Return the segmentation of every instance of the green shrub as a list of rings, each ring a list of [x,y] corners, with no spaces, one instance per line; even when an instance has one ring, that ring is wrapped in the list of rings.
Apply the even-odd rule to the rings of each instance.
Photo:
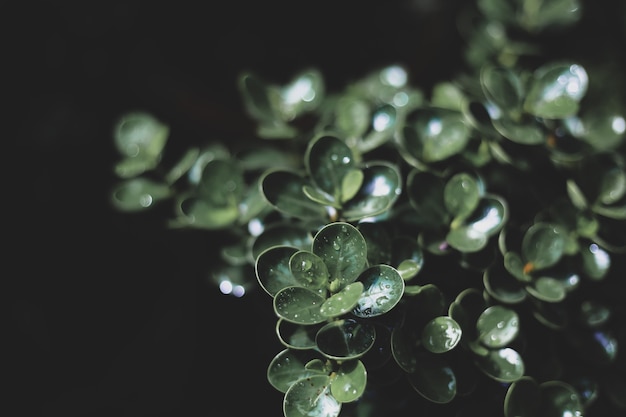
[[[121,211],[138,212],[166,203],[173,206],[169,226],[228,234],[212,273],[222,292],[243,298],[247,291],[265,291],[277,317],[275,336],[283,347],[267,367],[268,383],[284,395],[283,410],[285,417],[430,413],[454,416],[494,413],[506,416],[560,416],[611,415],[626,411],[626,367],[617,347],[624,342],[623,278],[626,247],[626,139],[624,66],[611,58],[624,53],[610,48],[624,43],[595,38],[589,47],[604,46],[604,52],[554,48],[586,37],[576,30],[587,4],[577,0],[479,0],[458,17],[466,44],[465,65],[453,79],[439,82],[427,91],[412,83],[405,67],[393,62],[336,92],[327,90],[323,74],[314,68],[304,69],[283,85],[266,81],[253,72],[241,73],[238,84],[248,115],[256,123],[258,139],[242,149],[220,141],[192,148],[172,166],[162,166],[170,128],[146,112],[126,113],[115,126],[114,139],[122,157],[114,168],[121,181],[112,192],[112,203]],[[625,6],[614,10],[624,16]]]

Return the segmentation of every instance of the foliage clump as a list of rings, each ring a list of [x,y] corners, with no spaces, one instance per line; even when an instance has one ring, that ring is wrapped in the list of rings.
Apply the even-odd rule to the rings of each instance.
[[[143,211],[169,200],[174,206],[170,227],[227,232],[233,242],[221,248],[221,264],[213,266],[212,275],[236,294],[256,288],[266,293],[277,317],[276,334],[283,348],[267,366],[267,382],[284,394],[283,410],[285,417],[347,415],[368,416],[387,411],[407,415],[439,406],[442,414],[458,416],[488,401],[505,417],[524,416],[607,415],[626,411],[626,363],[617,346],[624,344],[622,296],[626,242],[626,128],[622,70],[577,56],[553,56],[543,49],[542,40],[571,37],[586,8],[579,0],[512,1],[481,0],[462,14],[459,26],[466,38],[466,65],[454,79],[439,82],[428,92],[410,83],[407,69],[396,63],[376,70],[337,93],[327,91],[322,73],[307,68],[283,85],[269,83],[250,71],[239,76],[239,87],[247,113],[256,122],[259,145],[234,152],[220,141],[191,149],[173,166],[160,170],[170,128],[143,112],[125,114],[115,127],[115,141],[122,157],[114,168],[121,180],[112,193],[112,203],[123,212]]]

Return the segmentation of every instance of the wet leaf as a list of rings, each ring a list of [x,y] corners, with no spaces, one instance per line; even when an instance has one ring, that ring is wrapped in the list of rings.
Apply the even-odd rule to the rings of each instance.
[[[553,265],[560,260],[563,254],[565,246],[565,239],[558,227],[553,224],[541,222],[531,225],[524,235],[522,242],[522,257],[525,263],[525,269],[536,270],[546,268]]]
[[[345,202],[342,206],[343,217],[349,221],[355,221],[379,215],[390,209],[400,196],[401,190],[402,180],[399,169],[396,165],[381,161],[367,163],[361,170],[363,175],[360,188],[352,198]]]
[[[447,181],[444,190],[444,203],[449,213],[454,217],[463,219],[473,212],[478,205],[482,193],[478,181],[472,175],[462,172],[454,175]]]
[[[255,273],[258,281],[261,286],[267,293],[273,297],[281,290],[298,284],[298,282],[291,272],[290,267],[290,260],[292,255],[298,252],[298,248],[283,245],[281,246],[272,246],[265,250],[256,258],[255,267]]]
[[[339,402],[344,403],[356,401],[358,399],[362,396],[365,390],[367,382],[367,372],[363,363],[359,360],[351,360],[342,363],[338,370],[335,378],[331,382],[331,393]]]
[[[506,383],[514,382],[521,378],[524,374],[525,368],[523,360],[521,356],[515,349],[506,348],[490,350],[486,356],[475,356],[475,361],[479,368],[488,376],[497,381]]]
[[[298,324],[308,325],[320,323],[326,320],[325,316],[321,314],[320,310],[321,306],[325,299],[317,293],[302,287],[287,287],[280,290],[275,294],[273,302],[275,312],[277,316],[287,321]]]
[[[515,311],[506,307],[498,305],[493,305],[484,310],[478,318],[476,323],[478,336],[483,345],[490,348],[501,348],[511,343],[517,336],[519,332],[519,317]]]
[[[309,377],[322,374],[322,370],[306,369],[305,364],[311,357],[290,349],[284,349],[277,354],[271,361],[268,367],[267,374],[269,383],[277,390],[284,393],[298,380]],[[326,377],[328,375],[322,375]]]
[[[581,65],[573,63],[550,63],[538,68],[533,75],[529,90],[524,103],[524,110],[536,116],[548,119],[555,119],[564,118],[575,114],[578,110],[580,101],[584,96],[587,90],[589,82],[587,72]]]
[[[347,313],[356,306],[363,291],[364,285],[358,281],[347,285],[340,291],[334,294],[324,302],[320,310],[320,313],[328,317],[336,317]]]
[[[369,267],[360,274],[358,278],[364,285],[364,289],[358,302],[352,313],[358,317],[365,318],[378,316],[388,312],[399,302],[402,297],[404,290],[404,281],[396,269],[387,265],[378,265]]]
[[[416,109],[406,116],[406,124],[402,131],[402,141],[404,147],[412,157],[425,162],[430,163],[444,160],[462,152],[469,140],[470,130],[465,121],[462,113],[454,110],[433,107]]]
[[[376,337],[376,333],[375,329],[371,324],[357,321],[353,319],[342,319],[330,322],[323,326],[318,332],[316,338],[317,348],[322,354],[331,359],[344,360],[356,359],[364,355],[373,345]]]
[[[285,394],[283,405],[283,412],[285,417],[338,417],[341,409],[341,404],[330,392],[330,377],[325,375],[317,375],[299,380],[292,385]]]
[[[307,180],[302,176],[290,171],[274,170],[265,173],[260,179],[261,188],[264,196],[270,205],[280,212],[302,219],[323,219],[327,217],[326,209],[321,205],[310,200],[303,192],[303,187],[308,184]]]
[[[455,348],[461,339],[462,331],[458,323],[452,318],[448,316],[441,316],[435,318],[428,322],[422,331],[421,336],[421,340],[424,348],[433,353],[442,353],[447,352]]]
[[[276,326],[276,331],[279,341],[288,348],[295,350],[308,350],[316,348],[315,336],[323,324],[313,325],[302,325],[289,322],[283,319],[278,319]]]
[[[367,249],[365,240],[363,236],[355,226],[345,222],[335,222],[328,224],[318,231],[313,239],[312,251],[323,260],[329,272],[331,282],[336,280],[336,284],[331,284],[330,291],[335,292],[346,285],[356,280],[366,264]]]
[[[335,201],[342,201],[342,187],[345,176],[350,172],[355,169],[355,163],[352,151],[345,142],[335,136],[323,134],[311,140],[308,145],[304,159],[306,169],[314,185],[327,194],[332,196]]]

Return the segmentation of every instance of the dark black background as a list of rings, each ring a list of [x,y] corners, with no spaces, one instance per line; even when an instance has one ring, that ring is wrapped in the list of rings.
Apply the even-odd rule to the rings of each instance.
[[[10,416],[49,417],[240,416],[258,413],[280,416],[282,395],[269,387],[264,374],[271,357],[280,349],[275,339],[270,299],[257,290],[240,299],[221,294],[207,277],[220,243],[219,233],[173,231],[165,229],[166,209],[137,214],[117,213],[109,204],[109,190],[116,181],[112,168],[118,156],[111,141],[114,122],[127,111],[146,110],[171,126],[168,153],[213,140],[229,142],[254,138],[254,126],[243,111],[235,79],[242,70],[252,70],[272,82],[285,83],[299,70],[311,66],[321,70],[331,91],[384,65],[399,63],[410,69],[410,83],[427,88],[438,80],[448,79],[461,67],[461,45],[454,17],[463,0],[338,1],[178,1],[114,0],[108,1],[39,1],[4,7],[5,78],[4,147],[5,282],[7,328],[3,345],[8,345],[6,380],[11,384],[2,408],[12,408]]]
[[[255,128],[242,109],[235,79],[242,70],[253,70],[272,82],[287,82],[298,70],[311,66],[323,71],[329,90],[335,90],[381,66],[396,63],[407,65],[416,84],[425,85],[456,71],[459,41],[452,16],[455,1],[243,1],[211,2],[114,0],[110,1],[40,1],[5,7],[7,86],[14,95],[5,95],[5,185],[3,199],[6,216],[5,282],[9,284],[6,291],[8,363],[9,401],[1,405],[13,416],[168,416],[245,415],[251,411],[281,416],[281,395],[268,386],[264,371],[277,349],[270,299],[255,291],[240,300],[220,293],[207,277],[219,243],[219,234],[166,230],[164,210],[138,214],[120,214],[109,206],[109,190],[116,180],[111,169],[118,157],[112,142],[112,125],[125,111],[146,110],[171,126],[168,153],[210,141],[250,140]]]

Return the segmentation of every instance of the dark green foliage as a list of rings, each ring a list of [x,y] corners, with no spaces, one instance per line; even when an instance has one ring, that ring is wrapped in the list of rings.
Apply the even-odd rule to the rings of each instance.
[[[477,401],[495,401],[503,416],[582,416],[600,409],[607,413],[626,412],[626,363],[618,348],[625,342],[624,325],[623,286],[626,245],[626,130],[624,94],[603,84],[624,88],[624,69],[585,60],[585,55],[554,56],[543,46],[578,38],[575,25],[584,17],[585,4],[576,0],[485,0],[461,12],[459,29],[467,36],[466,65],[453,80],[441,81],[428,93],[411,84],[406,69],[395,64],[382,68],[336,92],[327,91],[322,74],[313,68],[299,73],[285,86],[268,83],[252,73],[241,74],[239,86],[248,115],[257,123],[260,147],[234,153],[222,143],[191,150],[173,167],[153,175],[166,145],[168,129],[148,114],[129,114],[120,121],[114,136],[122,157],[115,170],[123,181],[111,196],[119,210],[140,211],[169,200],[175,206],[171,227],[225,231],[233,237],[222,250],[222,264],[214,266],[215,276],[232,285],[265,291],[277,317],[276,334],[284,348],[268,366],[268,382],[284,395],[283,412],[286,417],[351,415],[363,417],[392,409],[383,397],[391,390],[402,395],[403,413],[417,415],[431,403],[441,407],[441,415],[465,415]],[[397,386],[411,387],[408,394]]]

